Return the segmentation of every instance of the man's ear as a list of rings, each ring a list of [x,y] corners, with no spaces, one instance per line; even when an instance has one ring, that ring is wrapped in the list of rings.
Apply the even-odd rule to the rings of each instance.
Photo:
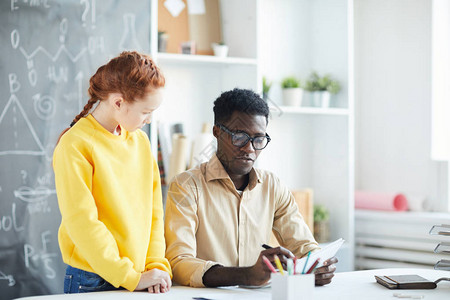
[[[219,137],[220,129],[218,126],[214,125],[213,128],[213,134],[215,138],[218,138]]]

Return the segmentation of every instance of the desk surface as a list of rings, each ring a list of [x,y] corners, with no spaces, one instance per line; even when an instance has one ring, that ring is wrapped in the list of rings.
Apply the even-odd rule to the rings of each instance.
[[[425,300],[444,299],[450,299],[450,281],[441,281],[438,285],[437,289],[429,290],[390,290],[376,283],[374,275],[388,275],[417,274],[429,280],[433,281],[441,277],[450,277],[450,272],[425,269],[406,269],[383,269],[337,273],[336,274],[331,284],[321,287],[316,287],[314,293],[314,299],[340,299],[344,300],[371,299],[375,300],[384,299],[400,299],[392,295],[399,292],[403,294],[414,295],[423,295]],[[179,286],[174,286],[168,293],[162,294],[150,294],[143,292],[136,292],[132,293],[127,291],[100,292],[83,294],[55,295],[20,298],[22,300],[53,300],[60,299],[71,300],[76,299],[80,300],[95,299],[115,300],[128,299],[187,299],[192,300],[193,297],[201,297],[211,299],[220,300],[225,299],[229,300],[248,299],[267,300],[271,299],[271,288],[251,289],[239,288],[235,287],[223,288],[194,288]]]

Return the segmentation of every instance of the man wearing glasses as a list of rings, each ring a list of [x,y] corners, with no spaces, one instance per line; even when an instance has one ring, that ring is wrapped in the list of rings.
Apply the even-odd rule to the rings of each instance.
[[[251,90],[235,89],[223,93],[214,103],[214,122],[213,133],[217,140],[217,151],[209,161],[176,176],[169,185],[165,218],[166,256],[171,263],[175,283],[197,287],[209,287],[239,285],[247,285],[256,286],[265,284],[270,278],[270,271],[263,261],[263,254],[273,263],[276,254],[284,264],[288,258],[302,257],[319,248],[298,210],[292,195],[276,176],[270,172],[253,168],[254,163],[262,150],[268,145],[271,139],[266,130],[268,122],[269,110],[267,103]],[[316,285],[328,284],[334,275],[336,258],[332,258],[315,271]],[[261,245],[269,241],[273,230],[281,247],[262,250]]]

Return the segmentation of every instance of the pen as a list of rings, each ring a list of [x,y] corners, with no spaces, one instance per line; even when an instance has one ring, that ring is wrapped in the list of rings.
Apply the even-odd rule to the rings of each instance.
[[[394,297],[403,298],[420,299],[422,299],[426,296],[423,295],[417,294],[406,294],[398,293],[394,293],[393,295]]]
[[[302,274],[305,274],[305,270],[311,253],[311,251],[309,251],[302,271]]]
[[[266,244],[262,244],[262,247],[267,250],[267,249],[271,249],[272,247]]]
[[[277,273],[274,267],[273,267],[271,263],[266,256],[263,255],[262,258],[264,262],[268,267],[272,273]]]
[[[266,244],[262,244],[261,246],[265,249],[267,250],[268,249],[272,249],[273,247]],[[295,256],[294,257],[295,259]]]
[[[314,270],[318,264],[320,259],[321,258],[317,258],[316,260],[311,267],[310,267],[306,273],[307,274],[311,274]]]
[[[284,275],[284,271],[282,266],[280,260],[277,255],[274,255],[274,257],[275,263],[281,274],[282,275]]]

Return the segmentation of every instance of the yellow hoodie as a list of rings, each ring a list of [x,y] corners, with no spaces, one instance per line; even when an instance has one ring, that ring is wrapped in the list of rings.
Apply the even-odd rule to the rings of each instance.
[[[114,135],[101,126],[92,116],[81,119],[62,137],[54,152],[53,163],[58,201],[62,217],[59,233],[59,243],[64,262],[73,267],[96,273],[117,288],[121,286],[131,291],[136,288],[142,272],[155,268],[166,271],[172,276],[170,266],[164,255],[165,249],[162,199],[158,166],[152,154],[147,135],[142,131],[128,132],[122,128],[121,136]]]

